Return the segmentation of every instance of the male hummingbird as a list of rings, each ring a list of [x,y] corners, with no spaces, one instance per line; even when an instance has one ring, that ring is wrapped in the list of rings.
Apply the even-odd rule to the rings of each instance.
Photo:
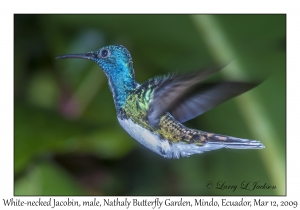
[[[255,86],[249,83],[235,82],[203,83],[198,84],[220,69],[214,69],[194,72],[182,75],[170,75],[154,77],[141,84],[136,82],[134,72],[132,59],[128,50],[124,47],[120,45],[110,45],[91,52],[79,54],[70,54],[59,56],[55,59],[74,58],[88,59],[97,63],[102,69],[107,76],[110,89],[112,93],[119,123],[133,138],[149,149],[166,158],[179,158],[223,148],[240,149],[261,149],[265,146],[258,141],[238,138],[206,132],[185,127],[182,123],[194,118],[203,113],[229,99],[249,90]]]

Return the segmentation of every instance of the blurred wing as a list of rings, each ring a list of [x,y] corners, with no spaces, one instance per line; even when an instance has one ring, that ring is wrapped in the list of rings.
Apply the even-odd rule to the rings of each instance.
[[[160,78],[155,78],[150,81],[154,83],[155,87],[153,94],[152,99],[149,105],[149,110],[148,108],[147,116],[149,121],[152,126],[156,126],[158,122],[159,117],[172,108],[188,91],[198,83],[202,81],[208,77],[212,74],[221,69],[220,68],[210,70],[194,72],[189,74],[182,75],[176,76],[167,76]]]
[[[173,116],[177,120],[181,123],[187,121],[196,117],[211,109],[220,104],[234,97],[247,91],[256,86],[256,84],[236,82],[220,82],[222,83],[208,84],[204,84],[200,86],[196,93],[185,96],[180,99],[177,103],[173,105],[169,111]]]

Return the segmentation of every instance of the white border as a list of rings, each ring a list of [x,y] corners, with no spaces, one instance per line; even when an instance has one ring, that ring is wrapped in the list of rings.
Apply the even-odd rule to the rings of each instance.
[[[300,22],[298,1],[267,1],[261,0],[241,1],[237,0],[223,1],[170,1],[154,0],[146,2],[142,1],[96,1],[92,0],[86,1],[64,1],[59,0],[47,1],[36,1],[29,0],[25,1],[2,1],[0,6],[1,10],[1,31],[0,36],[1,48],[0,52],[1,64],[0,76],[1,80],[0,86],[1,96],[1,107],[0,111],[1,121],[0,127],[1,131],[0,162],[1,166],[0,191],[1,191],[0,202],[1,209],[14,209],[7,207],[3,208],[3,198],[13,198],[13,106],[13,54],[13,14],[18,13],[120,13],[198,13],[240,13],[287,13],[287,111],[287,197],[282,196],[278,197],[262,197],[263,200],[275,200],[278,202],[282,200],[296,200],[300,201],[298,193],[300,188],[299,175],[299,136],[298,132],[299,128],[299,109],[300,105],[299,100],[299,80],[300,76],[299,59]],[[233,200],[240,200],[241,197],[214,197],[218,200],[224,199]],[[16,197],[25,200],[38,199],[29,197]],[[92,198],[84,197],[76,197],[77,200],[86,200]],[[183,199],[194,201],[195,197],[186,197]],[[254,197],[245,197],[246,200],[254,199]],[[160,197],[162,201],[169,197]],[[182,209],[182,207],[172,207],[174,209]],[[172,199],[176,200],[180,197],[171,197]],[[126,209],[125,208],[110,208],[108,209]],[[61,196],[56,199],[66,199]],[[147,197],[136,197],[138,199],[142,199]],[[23,208],[21,209],[32,209],[32,207]],[[73,209],[75,208],[69,207],[63,209]],[[156,198],[150,196],[149,200]],[[167,209],[171,207],[166,207],[160,209]],[[134,199],[135,197],[130,197],[130,199]],[[210,197],[203,197],[207,199]]]

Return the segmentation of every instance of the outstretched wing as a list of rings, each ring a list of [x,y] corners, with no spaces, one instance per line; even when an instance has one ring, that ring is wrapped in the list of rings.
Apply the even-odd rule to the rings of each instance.
[[[237,82],[219,82],[221,83],[204,84],[200,86],[196,93],[184,96],[168,110],[173,116],[177,120],[180,122],[184,122],[194,118],[198,116],[220,104],[234,97],[247,91],[256,86],[256,84]]]
[[[188,74],[175,76],[167,76],[159,79],[157,78],[153,80],[155,86],[154,90],[147,114],[149,122],[152,126],[156,126],[161,115],[167,112],[171,113],[175,119],[182,123],[196,117],[214,107],[256,86],[255,84],[236,82],[224,82],[208,84],[203,84],[194,89],[196,85],[220,69],[221,68],[204,71],[199,71]]]
[[[155,86],[151,101],[149,105],[149,109],[147,113],[147,116],[150,123],[153,126],[157,125],[159,117],[166,112],[171,110],[171,109],[180,99],[184,95],[194,86],[198,83],[202,81],[217,71],[222,68],[218,68],[205,71],[198,71],[183,75],[176,75],[168,76],[157,78],[150,80],[142,85],[147,85],[147,83],[151,83]]]

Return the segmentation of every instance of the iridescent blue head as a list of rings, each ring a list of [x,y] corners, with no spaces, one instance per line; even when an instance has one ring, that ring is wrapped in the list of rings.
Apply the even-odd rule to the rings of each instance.
[[[135,80],[134,75],[133,64],[131,56],[128,50],[124,47],[120,45],[111,45],[99,49],[99,50],[89,52],[80,54],[70,54],[59,56],[55,59],[78,58],[91,60],[95,62],[102,68],[108,79],[110,88],[113,94],[114,100],[117,110],[124,105],[128,96],[132,90],[136,88],[137,84]]]

